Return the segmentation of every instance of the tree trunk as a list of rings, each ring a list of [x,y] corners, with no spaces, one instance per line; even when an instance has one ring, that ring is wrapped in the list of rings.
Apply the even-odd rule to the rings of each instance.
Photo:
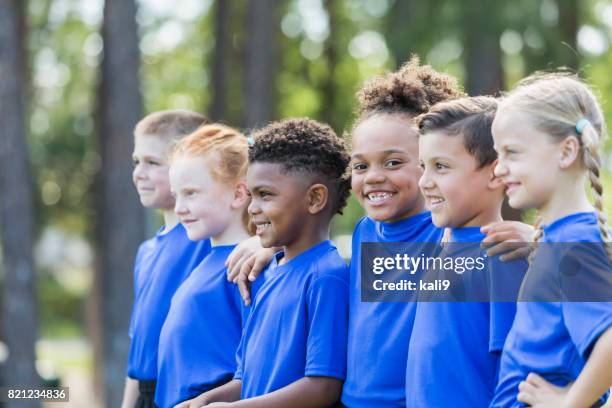
[[[496,95],[504,89],[505,82],[500,41],[502,27],[499,4],[485,0],[471,0],[465,4],[463,24],[464,30],[466,85],[467,92],[471,95]],[[520,210],[512,209],[505,201],[502,211],[502,215],[505,220],[522,220],[522,214]]]
[[[247,7],[246,22],[244,87],[245,91],[245,127],[250,129],[263,125],[272,118],[274,107],[274,81],[275,77],[278,24],[278,0],[249,0]]]
[[[35,369],[35,344],[37,337],[38,326],[36,308],[37,302],[33,256],[33,213],[32,180],[29,165],[26,136],[24,75],[25,63],[25,45],[20,22],[25,22],[24,16],[25,8],[21,0],[0,0],[0,120],[2,124],[2,135],[0,142],[0,223],[4,270],[3,320],[3,336],[9,351],[9,355],[3,374],[6,385],[31,387],[40,385],[40,380]],[[18,406],[40,406],[35,401],[25,405]],[[17,403],[8,403],[7,407],[17,406]]]
[[[325,42],[324,55],[327,67],[327,74],[322,84],[321,89],[323,97],[319,112],[319,117],[337,131],[341,130],[344,124],[339,122],[339,118],[336,107],[337,101],[337,82],[335,76],[336,68],[338,64],[341,45],[339,37],[339,9],[343,4],[339,1],[334,2],[329,2],[325,5],[329,16],[329,36]]]
[[[211,119],[215,121],[227,120],[227,85],[230,51],[231,46],[230,25],[230,17],[231,7],[230,0],[216,0],[215,23],[215,43],[212,62],[212,98],[209,111]]]
[[[558,24],[560,39],[564,45],[560,49],[559,62],[576,71],[579,65],[579,56],[577,50],[577,33],[579,26],[579,22],[580,12],[579,5],[577,0],[556,0],[559,13]]]
[[[96,289],[101,303],[100,308],[103,333],[102,340],[102,351],[104,371],[104,406],[115,407],[120,406],[126,371],[126,360],[129,348],[128,327],[133,294],[133,262],[139,244],[144,238],[145,217],[131,180],[131,155],[133,148],[133,130],[141,115],[142,100],[139,87],[139,72],[140,58],[136,19],[136,0],[105,0],[102,34],[104,45],[104,56],[101,67],[102,75],[99,104],[99,146],[102,164],[98,180],[97,219],[97,282]]]
[[[500,45],[501,26],[498,14],[499,6],[487,0],[470,0],[464,7],[464,25],[465,48],[466,89],[470,95],[495,95],[504,88],[504,73],[501,59],[502,55]]]

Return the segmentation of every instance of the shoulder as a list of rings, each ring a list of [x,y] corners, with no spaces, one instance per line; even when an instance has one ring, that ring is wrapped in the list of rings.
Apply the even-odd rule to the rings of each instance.
[[[322,253],[315,259],[314,258],[312,264],[309,269],[312,275],[312,279],[315,280],[333,278],[348,282],[348,267],[344,259],[340,255],[335,246],[330,246],[326,251]]]

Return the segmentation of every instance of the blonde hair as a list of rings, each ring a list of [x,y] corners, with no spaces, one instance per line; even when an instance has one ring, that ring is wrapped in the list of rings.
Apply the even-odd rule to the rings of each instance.
[[[500,103],[500,110],[519,111],[528,115],[536,129],[551,136],[559,142],[571,135],[577,137],[581,146],[581,159],[587,170],[596,210],[599,230],[610,259],[612,259],[612,250],[611,239],[604,207],[603,185],[600,177],[601,162],[600,149],[606,134],[606,128],[602,110],[591,88],[575,75],[570,73],[557,72],[555,73],[537,73],[521,81],[517,87]],[[537,242],[542,236],[541,226],[537,225],[534,241]]]
[[[176,109],[178,110],[167,110],[154,112],[146,116],[138,122],[134,130],[135,136],[147,135],[160,137],[169,141],[179,139],[192,133],[201,126],[211,122],[206,117],[196,112]]]
[[[240,132],[230,127],[219,124],[209,124],[201,127],[193,133],[177,142],[170,159],[171,163],[182,157],[199,157],[208,158],[208,165],[215,180],[233,187],[234,183],[245,179],[248,166],[248,147],[247,138]],[[253,232],[246,206],[243,213],[243,222],[249,232]]]

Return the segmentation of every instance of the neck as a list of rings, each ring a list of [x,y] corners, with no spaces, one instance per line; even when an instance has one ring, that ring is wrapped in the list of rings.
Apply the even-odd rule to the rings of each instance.
[[[404,220],[418,214],[420,214],[426,211],[427,211],[424,201],[424,200],[421,195],[416,205],[414,206],[406,213],[400,218],[396,220],[394,220],[394,222]]]
[[[490,205],[486,206],[482,211],[478,213],[473,217],[461,225],[454,228],[469,227],[478,227],[490,224],[490,223],[502,221],[502,217],[501,212],[503,202],[501,198],[494,205]]]
[[[585,190],[585,176],[581,175],[562,182],[558,182],[558,186],[547,201],[543,205],[538,208],[543,224],[549,224],[554,221],[568,215],[580,212],[589,212],[594,210],[588,199]]]
[[[168,232],[174,228],[178,223],[178,219],[173,209],[164,209],[163,208],[162,213],[164,224],[164,228],[162,232],[162,234],[164,234]]]
[[[232,245],[243,241],[251,237],[243,223],[241,214],[237,213],[233,220],[234,220],[224,231],[217,235],[211,237],[211,242],[212,246]]]
[[[330,238],[329,229],[329,223],[327,222],[323,225],[319,225],[309,228],[305,227],[302,232],[298,240],[293,243],[284,246],[284,255],[279,264],[283,264],[294,258],[303,252],[316,245]]]

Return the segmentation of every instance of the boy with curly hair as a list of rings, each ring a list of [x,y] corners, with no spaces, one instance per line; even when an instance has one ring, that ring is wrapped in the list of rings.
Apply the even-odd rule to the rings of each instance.
[[[347,169],[349,158],[344,145],[329,126],[307,119],[293,119],[271,124],[256,134],[249,152],[248,187],[253,199],[248,209],[263,247],[282,247],[283,251],[276,254],[258,281],[259,286],[253,299],[251,312],[245,324],[238,354],[239,365],[233,381],[201,395],[183,406],[264,407],[328,407],[338,401],[346,371],[346,354],[348,315],[348,268],[329,239],[329,225],[332,217],[344,207],[349,194],[350,184]]]

